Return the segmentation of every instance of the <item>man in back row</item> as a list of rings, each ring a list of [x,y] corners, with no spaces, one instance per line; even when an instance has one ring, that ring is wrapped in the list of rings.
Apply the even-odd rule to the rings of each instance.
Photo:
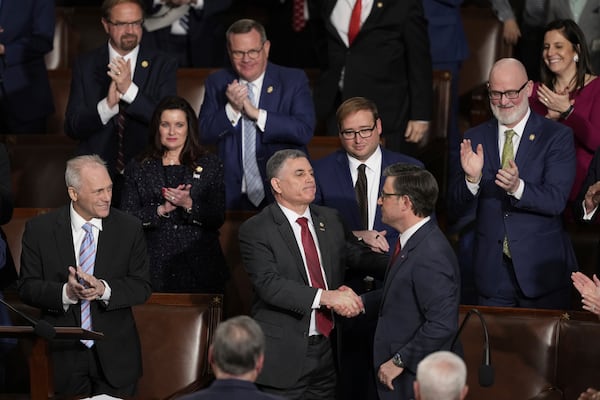
[[[65,133],[79,142],[77,154],[97,154],[105,160],[114,185],[114,206],[118,207],[123,183],[122,173],[125,165],[148,145],[149,122],[156,106],[163,97],[176,94],[176,61],[140,43],[142,38],[143,6],[140,0],[104,0],[102,4],[102,25],[109,38],[108,43],[77,58],[73,68],[71,88],[66,112]]]
[[[201,140],[206,143],[216,143],[224,168],[226,192],[226,209],[259,210],[273,201],[266,178],[266,162],[278,150],[290,148],[303,150],[312,137],[315,125],[314,108],[306,75],[302,70],[283,67],[268,62],[270,46],[263,26],[254,20],[242,19],[233,23],[226,32],[227,45],[232,67],[218,71],[207,78],[205,84],[205,94],[199,117]]]

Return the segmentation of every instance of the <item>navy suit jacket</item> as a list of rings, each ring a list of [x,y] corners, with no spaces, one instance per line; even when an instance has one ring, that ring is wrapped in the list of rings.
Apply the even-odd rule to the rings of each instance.
[[[94,276],[107,282],[111,289],[111,296],[107,305],[102,301],[91,301],[91,311],[93,330],[104,333],[105,337],[95,343],[99,362],[108,382],[117,388],[135,383],[142,373],[141,349],[131,306],[144,303],[151,294],[145,239],[141,223],[137,218],[116,209],[111,209],[109,216],[103,219],[103,228],[99,235],[94,270]],[[24,303],[41,309],[42,318],[54,326],[81,327],[81,304],[70,305],[65,312],[62,302],[62,289],[68,278],[68,266],[76,266],[76,260],[68,205],[52,212],[33,218],[27,222],[24,233],[20,275],[18,289],[20,298]],[[58,390],[73,372],[75,355],[82,344],[72,341],[58,341],[52,343],[55,379]]]
[[[267,111],[266,128],[262,133],[257,127],[256,144],[256,153],[257,161],[267,196],[271,197],[270,185],[266,180],[266,162],[278,150],[292,148],[306,151],[306,145],[313,136],[315,123],[314,108],[306,75],[302,70],[283,67],[268,62],[265,74],[258,107]],[[228,101],[225,94],[227,85],[239,77],[232,69],[222,69],[210,75],[205,82],[205,95],[199,117],[201,140],[206,143],[217,143],[218,152],[224,164],[227,209],[236,208],[240,198],[243,173],[242,156],[242,119],[233,127],[226,114],[225,107]]]
[[[479,293],[489,297],[495,294],[499,278],[498,273],[502,268],[502,245],[505,234],[508,238],[514,268],[519,285],[525,295],[529,297],[537,297],[571,284],[570,273],[577,269],[573,249],[569,238],[563,227],[562,216],[575,176],[575,155],[573,134],[570,128],[531,112],[523,133],[515,158],[520,177],[526,185],[520,200],[515,199],[495,184],[496,173],[501,167],[498,143],[498,121],[493,119],[467,131],[464,137],[471,140],[474,152],[478,144],[483,144],[484,163],[479,190],[475,196],[469,191],[461,167],[454,178],[449,191],[449,206],[457,210],[466,210],[476,206],[476,239],[474,255],[475,281]]]
[[[314,203],[334,208],[340,213],[348,227],[352,230],[363,230],[359,208],[356,198],[347,154],[343,149],[339,150],[321,159],[312,162],[317,185],[317,190]],[[378,193],[382,190],[385,180],[382,173],[386,167],[399,162],[417,165],[423,167],[423,162],[406,155],[381,148],[382,156],[380,179]],[[373,229],[378,231],[387,230],[387,237],[391,249],[393,249],[399,233],[391,226],[384,224],[381,220],[381,207],[377,204]]]
[[[107,124],[103,125],[97,110],[97,103],[106,97],[111,80],[107,73],[107,67],[109,60],[108,45],[106,44],[79,57],[73,67],[71,88],[66,112],[65,131],[67,135],[80,141],[77,151],[78,154],[99,154],[107,163],[109,172],[114,176],[118,148],[117,125],[117,116],[113,117]],[[130,104],[123,104],[125,108],[125,125],[124,146],[125,164],[144,150],[148,143],[149,133],[149,123],[155,108],[163,97],[176,94],[176,61],[141,44],[133,77],[133,81],[140,89],[134,101]]]
[[[277,203],[272,203],[256,215],[244,222],[239,230],[240,248],[244,266],[253,284],[255,295],[251,312],[252,316],[263,329],[266,339],[265,361],[263,370],[256,381],[260,384],[280,388],[289,388],[302,377],[303,361],[306,357],[312,305],[318,289],[311,286],[304,264],[300,249],[288,220]],[[311,204],[310,210],[316,233],[322,265],[329,289],[336,289],[344,282],[344,272],[348,266],[357,268],[363,266],[374,269],[384,269],[387,257],[369,251],[366,247],[358,245],[356,240],[346,228],[336,210]]]
[[[54,112],[54,107],[44,59],[45,54],[52,50],[55,25],[54,1],[44,0],[28,0],[10,1],[2,1],[0,8],[0,27],[4,28],[0,36],[0,41],[5,47],[5,55],[1,57],[0,72],[4,92],[0,96],[6,95],[13,114],[20,120],[27,120],[46,116]]]
[[[428,30],[430,41],[432,61],[435,69],[436,64],[447,63],[458,63],[467,58],[469,52],[468,45],[462,23],[460,9],[464,0],[423,0],[423,4],[425,16],[428,22]]]
[[[373,353],[374,371],[378,371],[380,365],[391,359],[398,352],[406,366],[401,375],[393,381],[395,391],[390,391],[377,380],[377,388],[380,400],[405,399],[413,399],[413,384],[418,363],[430,353],[440,350],[450,350],[451,343],[457,331],[460,293],[460,276],[458,264],[454,251],[435,222],[431,220],[417,230],[409,239],[392,265],[388,267],[383,288],[363,294],[367,315],[377,314],[377,326],[374,338]]]

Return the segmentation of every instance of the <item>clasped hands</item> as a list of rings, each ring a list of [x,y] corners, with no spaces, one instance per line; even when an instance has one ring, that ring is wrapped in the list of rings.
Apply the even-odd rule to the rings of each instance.
[[[107,101],[110,108],[114,107],[119,101],[121,97],[129,88],[132,82],[131,71],[131,65],[130,60],[126,60],[121,57],[116,57],[107,65],[108,69],[107,74],[112,80],[108,90]]]
[[[105,286],[103,282],[92,275],[85,273],[79,265],[77,268],[69,266],[69,273],[66,290],[67,297],[72,300],[85,300],[92,301],[101,298],[105,290]]]
[[[162,205],[166,214],[174,210],[178,207],[188,208],[192,207],[193,202],[190,195],[191,184],[182,184],[174,188],[162,188],[162,195],[166,202]]]
[[[574,286],[578,291],[582,297],[582,308],[600,316],[600,279],[594,274],[591,279],[581,272],[574,272],[571,276]]]
[[[573,102],[570,99],[568,93],[561,94],[553,91],[549,88],[543,84],[541,84],[538,89],[537,94],[539,102],[546,106],[547,110],[546,118],[554,120],[558,120],[563,112],[569,109]]]
[[[259,110],[257,107],[253,106],[249,98],[248,88],[246,85],[239,83],[236,79],[229,84],[227,86],[225,94],[230,104],[234,110],[245,115],[252,120],[257,121],[259,114]]]
[[[464,139],[460,145],[460,151],[461,165],[468,181],[475,183],[481,179],[484,162],[484,154],[482,144],[477,144],[476,152],[472,151],[471,139]],[[508,193],[512,193],[516,192],[520,184],[519,170],[514,160],[509,160],[509,166],[499,169],[496,175],[495,184]]]
[[[355,317],[360,313],[364,313],[365,309],[361,297],[356,294],[352,289],[344,285],[335,290],[323,290],[321,297],[321,305],[324,306],[342,316],[347,317]]]

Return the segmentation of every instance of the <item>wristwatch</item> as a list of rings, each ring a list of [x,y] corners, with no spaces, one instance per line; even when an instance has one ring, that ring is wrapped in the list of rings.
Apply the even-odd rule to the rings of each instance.
[[[392,359],[393,364],[398,367],[401,368],[405,368],[405,365],[401,358],[401,356],[399,353],[395,353]]]

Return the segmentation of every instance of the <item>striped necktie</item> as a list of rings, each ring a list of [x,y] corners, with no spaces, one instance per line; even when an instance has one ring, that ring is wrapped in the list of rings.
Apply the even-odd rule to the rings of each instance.
[[[94,269],[96,250],[92,229],[94,229],[90,223],[86,223],[81,227],[85,231],[85,235],[81,244],[79,254],[79,264],[83,271],[87,274],[93,275]],[[88,330],[92,330],[92,319],[90,307],[90,301],[86,300],[81,300],[81,328]],[[82,343],[89,348],[93,347],[94,341],[92,340],[81,340]]]
[[[248,198],[252,204],[258,207],[265,197],[263,183],[258,167],[256,157],[256,124],[246,116],[243,116],[243,138],[244,142],[243,161],[243,166],[246,185],[246,191]],[[256,106],[256,99],[252,90],[254,85],[248,82],[248,96],[252,105]]]

